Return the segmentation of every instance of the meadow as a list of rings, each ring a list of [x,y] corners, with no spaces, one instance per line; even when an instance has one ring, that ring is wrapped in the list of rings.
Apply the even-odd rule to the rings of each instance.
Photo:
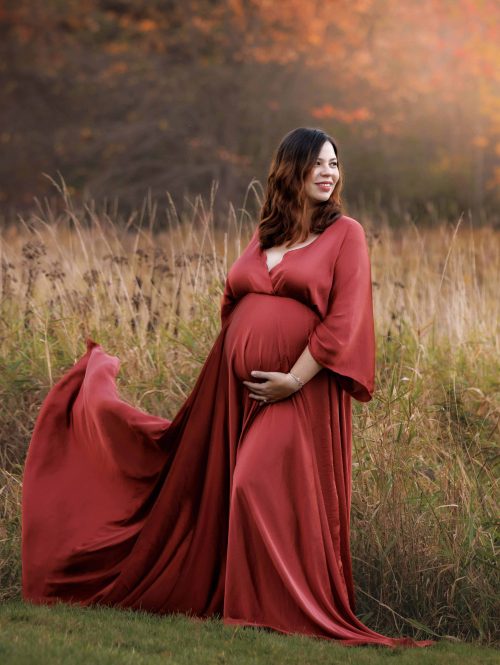
[[[382,209],[345,211],[364,225],[370,248],[377,337],[377,390],[371,403],[354,402],[352,549],[358,616],[371,628],[389,635],[407,635],[422,639],[436,637],[493,647],[498,646],[498,445],[500,441],[500,343],[498,286],[500,282],[500,229],[464,214],[449,223],[431,215],[420,224],[402,212],[399,226],[392,225]],[[113,211],[98,211],[94,205],[76,206],[61,185],[62,206],[57,211],[41,203],[38,211],[0,230],[0,609],[0,623],[50,622],[46,610],[24,609],[21,601],[20,512],[23,461],[40,404],[50,387],[85,352],[85,339],[89,336],[122,361],[117,382],[122,398],[148,411],[171,419],[188,395],[220,328],[219,307],[226,273],[249,239],[256,221],[248,211],[230,208],[226,220],[215,222],[212,206],[197,198],[189,215],[180,216],[170,200],[162,211],[151,200],[119,225]],[[93,621],[90,614],[79,609],[81,621]]]

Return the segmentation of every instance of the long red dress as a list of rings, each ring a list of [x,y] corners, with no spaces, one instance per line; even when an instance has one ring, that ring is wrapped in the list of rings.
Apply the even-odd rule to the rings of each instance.
[[[218,613],[226,624],[267,626],[284,633],[297,633],[333,639],[344,645],[428,646],[436,641],[386,637],[366,627],[356,616],[349,542],[351,491],[351,396],[366,403],[374,390],[375,351],[370,260],[363,227],[355,220],[343,215],[309,245],[289,250],[269,272],[265,252],[260,249],[257,231],[229,271],[221,304],[221,328],[191,392],[172,421],[142,411],[119,398],[116,382],[120,359],[107,354],[97,342],[87,339],[87,351],[48,393],[38,415],[25,464],[22,507],[22,556],[23,598],[36,603],[68,602],[83,605],[100,604],[134,608],[159,613],[179,612],[204,618]],[[292,396],[266,405],[252,398],[242,380],[252,380],[251,370],[289,371],[307,343],[314,358],[325,367]]]

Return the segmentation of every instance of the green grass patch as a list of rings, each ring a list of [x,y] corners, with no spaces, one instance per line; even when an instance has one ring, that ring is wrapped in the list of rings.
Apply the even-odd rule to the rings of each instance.
[[[375,665],[389,662],[426,664],[443,663],[494,665],[499,662],[498,650],[443,640],[431,647],[410,649],[400,648],[393,649],[377,646],[345,647],[328,640],[297,635],[286,635],[248,626],[225,626],[218,617],[201,621],[179,614],[161,616],[137,611],[109,608],[84,608],[63,604],[51,606],[37,606],[21,601],[10,601],[0,605],[0,660],[11,665],[19,665],[27,663],[47,664],[68,663],[72,665],[105,664],[186,664],[201,663],[205,665],[285,663],[289,665],[313,665],[317,663],[346,663]]]

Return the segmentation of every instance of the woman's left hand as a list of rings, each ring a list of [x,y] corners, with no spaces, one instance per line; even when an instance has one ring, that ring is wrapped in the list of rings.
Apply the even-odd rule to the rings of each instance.
[[[247,388],[251,389],[250,397],[260,401],[265,404],[284,399],[301,388],[290,374],[281,372],[269,372],[256,370],[251,373],[254,378],[260,378],[267,379],[266,381],[259,383],[248,381],[243,381]]]

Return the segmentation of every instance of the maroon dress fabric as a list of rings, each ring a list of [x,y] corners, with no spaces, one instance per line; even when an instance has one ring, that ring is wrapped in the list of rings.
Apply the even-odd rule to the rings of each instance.
[[[367,402],[374,390],[375,346],[369,254],[363,227],[355,220],[343,215],[307,246],[289,250],[270,271],[256,233],[229,271],[221,304],[221,328],[191,392],[172,421],[145,412],[120,399],[115,381],[120,361],[88,338],[87,351],[48,393],[38,416],[25,463],[22,509],[22,552],[23,598],[38,603],[70,602],[82,605],[103,604],[163,613],[179,612],[203,618],[218,613],[226,624],[266,626],[285,633],[298,633],[332,639],[344,645],[429,646],[436,641],[386,637],[368,628],[356,616],[350,552],[351,456],[351,398]],[[288,372],[306,345],[323,368],[299,390],[287,398],[267,405],[252,398],[242,380],[252,380],[251,370]]]

